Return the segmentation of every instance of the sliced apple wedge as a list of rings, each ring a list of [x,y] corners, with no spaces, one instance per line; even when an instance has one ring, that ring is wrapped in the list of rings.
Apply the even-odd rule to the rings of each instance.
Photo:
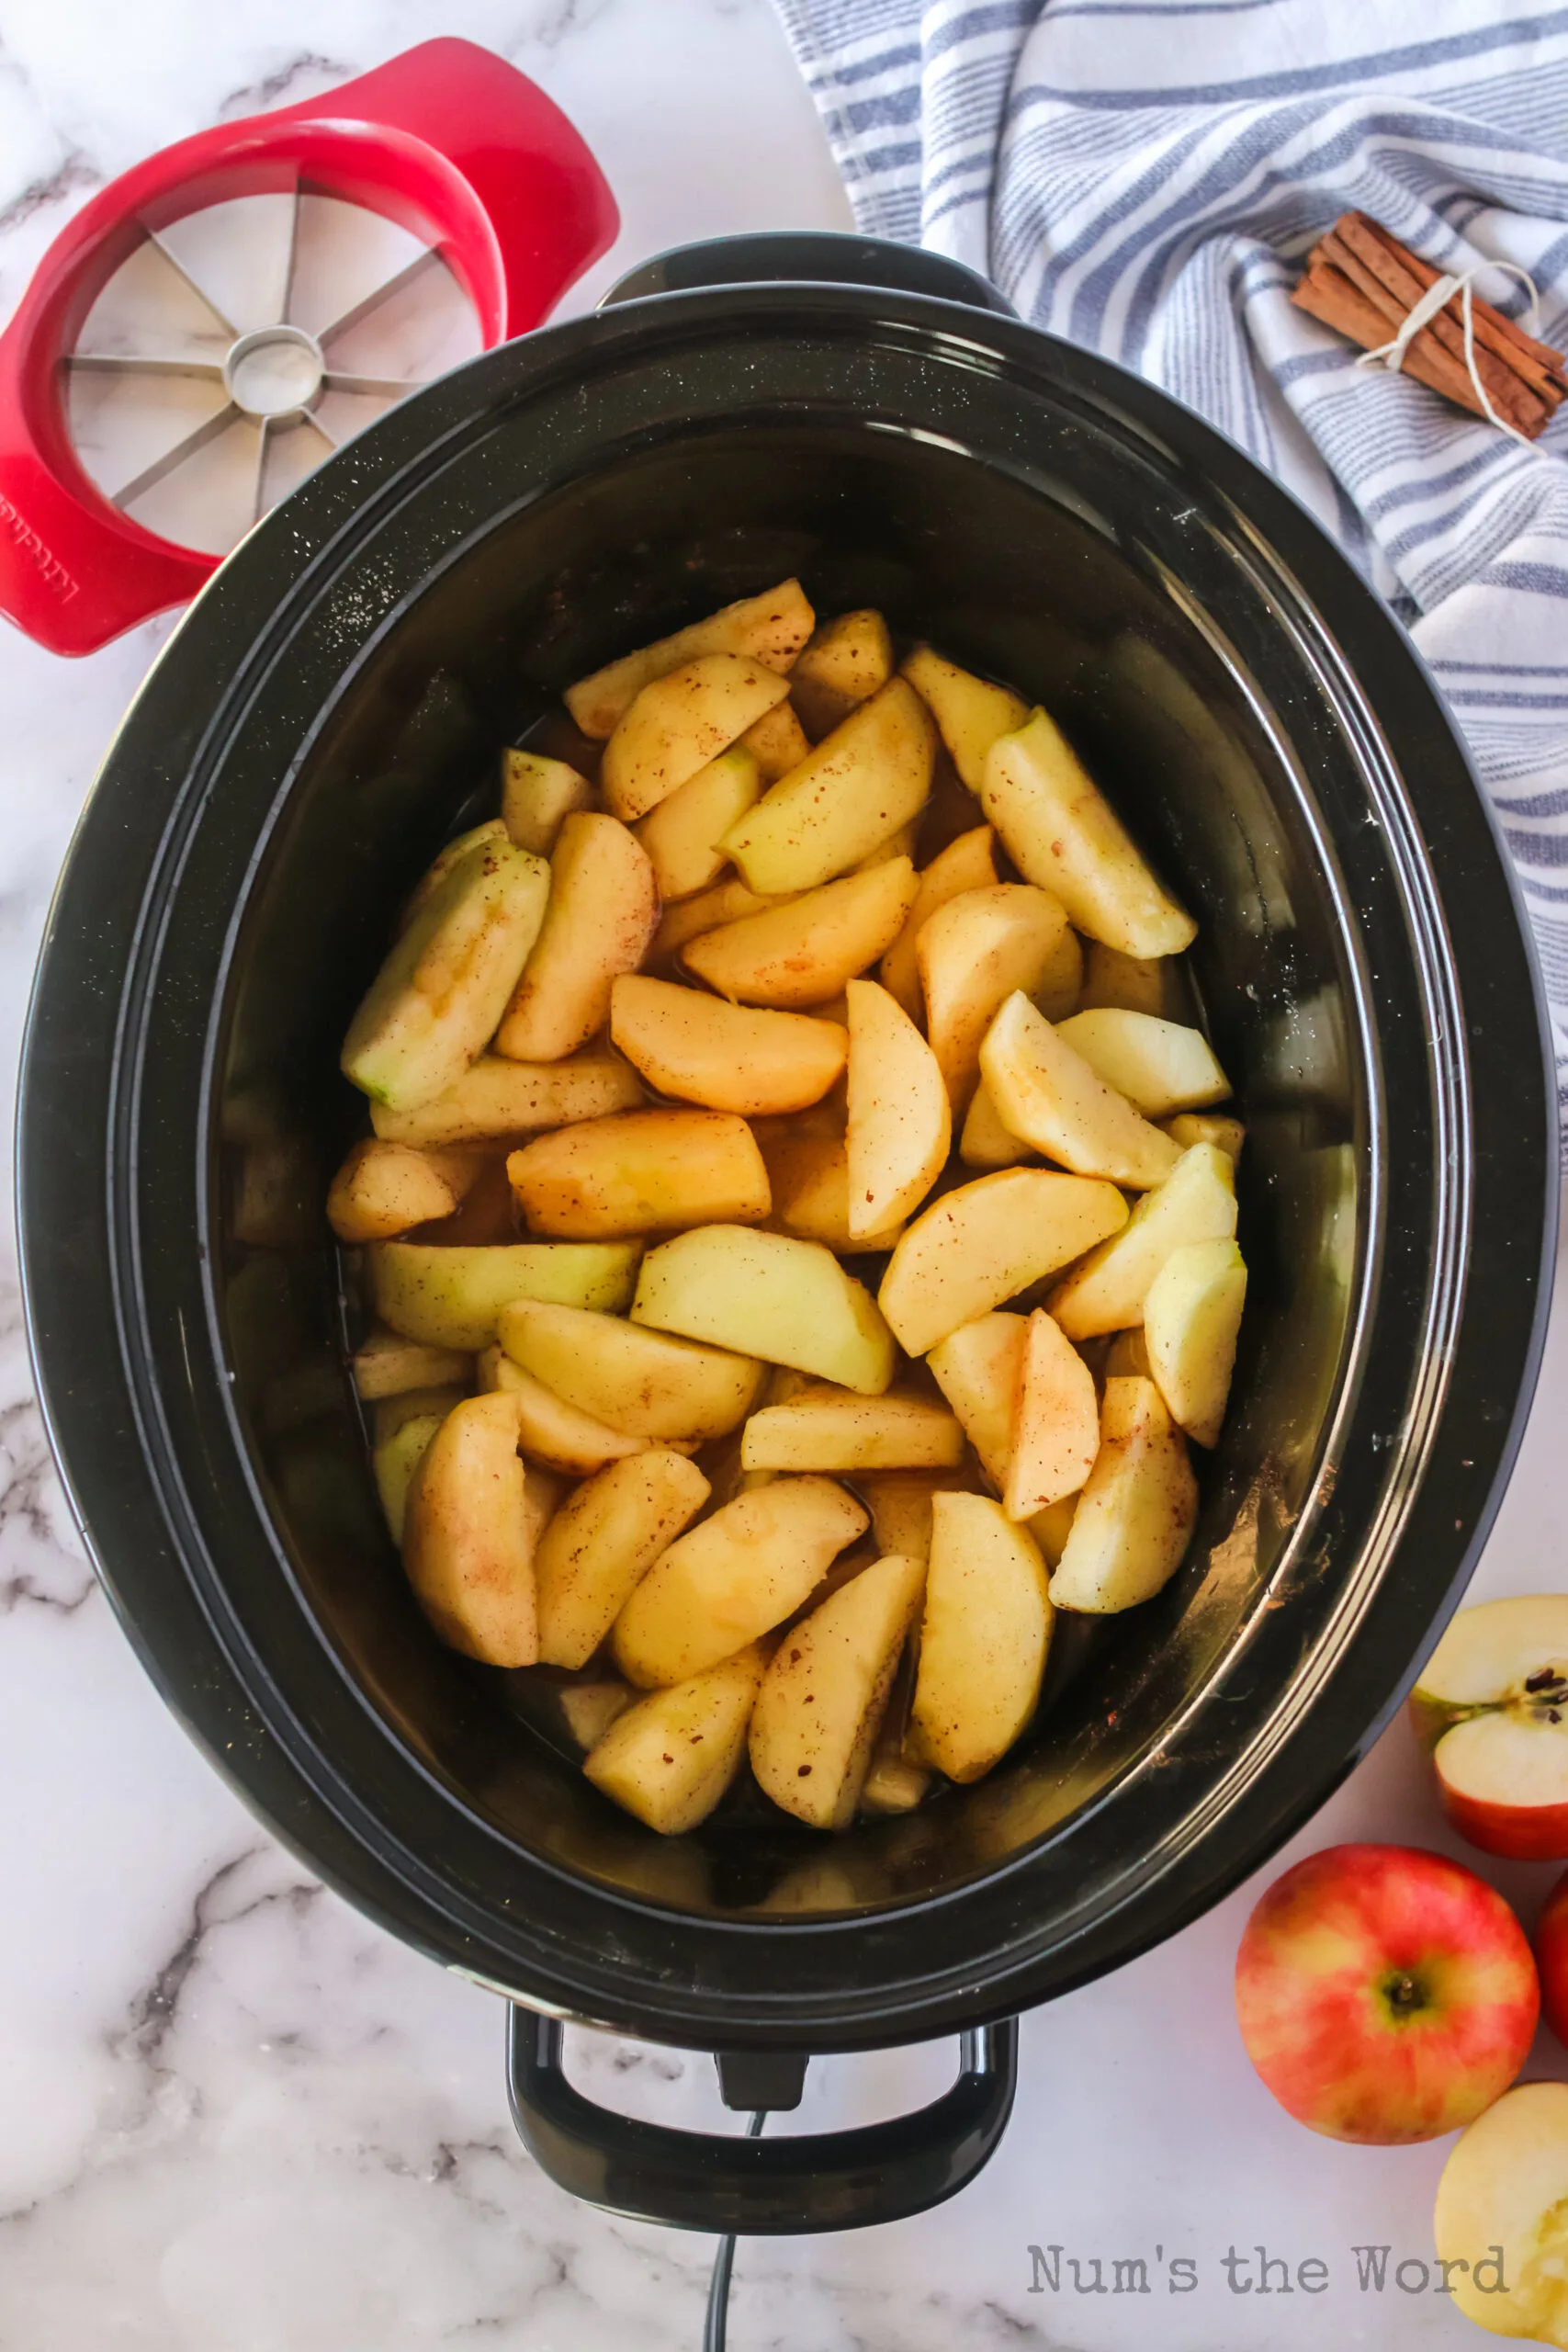
[[[737,1498],[670,1545],[628,1599],[615,1626],[614,1647],[617,1665],[629,1680],[642,1688],[676,1683],[705,1669],[788,1619],[808,1599],[832,1563],[867,1528],[867,1511],[841,1487],[827,1477],[784,1478]]]
[[[940,1491],[972,1491],[974,1479],[966,1474],[934,1471],[897,1471],[870,1476],[860,1481],[860,1488],[872,1513],[874,1539],[880,1555],[897,1554],[923,1560],[930,1556],[933,1496]]]
[[[705,933],[691,941],[684,951],[685,966],[720,995],[745,1004],[787,1009],[820,1005],[842,992],[847,981],[874,962],[898,935],[918,890],[917,879],[908,857],[900,856],[792,898],[786,904]]]
[[[894,664],[891,635],[882,614],[867,607],[842,614],[818,626],[792,667],[789,679],[791,700],[807,734],[816,741],[828,733],[891,677]]]
[[[1107,1379],[1101,1413],[1100,1451],[1082,1493],[1059,1561],[1051,1579],[1051,1598],[1057,1607],[1093,1613],[1113,1613],[1137,1605],[1158,1592],[1181,1564],[1195,1523],[1198,1497],[1184,1442],[1152,1381],[1130,1377]]]
[[[724,836],[724,845],[751,888],[771,894],[808,889],[844,874],[920,811],[931,789],[937,733],[923,705],[908,684],[897,676],[855,709],[795,769],[769,789],[754,808]]]
[[[959,1156],[965,1165],[987,1171],[1020,1165],[1036,1157],[1033,1147],[1014,1136],[1003,1122],[983,1079],[975,1091],[964,1123],[959,1146]]]
[[[947,1336],[1075,1260],[1125,1225],[1129,1214],[1121,1193],[1111,1183],[1041,1170],[1015,1169],[983,1177],[942,1196],[913,1223],[897,1245],[877,1297],[883,1314],[899,1343],[911,1355],[923,1355]]]
[[[326,1204],[328,1220],[340,1239],[352,1244],[392,1238],[416,1226],[449,1216],[457,1207],[463,1186],[453,1181],[458,1170],[443,1167],[438,1159],[410,1147],[368,1138],[355,1146],[334,1177]]]
[[[467,1384],[472,1374],[472,1358],[468,1352],[409,1340],[388,1326],[378,1326],[372,1330],[353,1357],[353,1371],[357,1396],[368,1402],[444,1385]]]
[[[1029,1318],[1003,1503],[1009,1520],[1026,1522],[1049,1506],[1081,1489],[1091,1472],[1100,1444],[1100,1407],[1090,1369],[1048,1314],[1038,1309]]]
[[[1238,1159],[1246,1139],[1245,1124],[1237,1118],[1215,1113],[1183,1113],[1159,1122],[1164,1131],[1186,1149],[1198,1143],[1211,1143],[1224,1150],[1233,1162]]]
[[[919,1607],[926,1573],[924,1562],[892,1555],[875,1562],[833,1593],[787,1634],[773,1657],[758,1695],[748,1740],[752,1768],[761,1787],[781,1807],[814,1827],[845,1828],[856,1811],[906,1637]]]
[[[865,1395],[881,1395],[891,1384],[896,1358],[892,1335],[870,1294],[841,1268],[830,1250],[819,1244],[738,1226],[711,1225],[678,1237],[649,1252],[643,1263],[631,1312],[634,1320],[685,1337],[808,1372]]]
[[[492,838],[484,838],[457,861],[400,934],[353,1018],[342,1049],[341,1066],[345,1075],[376,1102],[407,1113],[442,1094],[459,1079],[490,1040],[547,922],[550,875],[543,861]]]
[[[482,1054],[447,1090],[412,1111],[395,1112],[379,1103],[371,1105],[371,1124],[379,1138],[424,1149],[487,1144],[499,1147],[520,1142],[531,1134],[639,1106],[645,1099],[636,1072],[609,1052],[589,1050],[552,1063],[525,1064],[493,1054]]]
[[[1087,944],[1081,1009],[1124,1009],[1175,1022],[1190,1018],[1191,1008],[1184,966],[1179,957],[1168,955],[1147,958],[1126,955],[1093,938]]]
[[[593,795],[589,780],[565,762],[517,748],[508,748],[502,754],[503,829],[514,847],[548,859],[565,817],[592,805]]]
[[[539,1541],[536,1556],[541,1663],[569,1668],[583,1667],[602,1643],[639,1582],[709,1498],[709,1482],[693,1463],[672,1451],[649,1450],[604,1468],[579,1487],[556,1511]]]
[[[996,885],[995,834],[989,826],[977,826],[952,840],[919,874],[917,895],[897,939],[883,957],[877,976],[913,1021],[924,1019],[924,1000],[919,978],[917,951],[918,935],[928,919],[950,900],[966,892]]]
[[[501,1309],[516,1298],[536,1297],[602,1311],[619,1311],[630,1302],[641,1251],[635,1242],[583,1243],[540,1242],[464,1246],[393,1240],[371,1246],[368,1254],[371,1288],[379,1317],[404,1338],[433,1347],[470,1352],[494,1342]]]
[[[1006,1486],[1012,1454],[1030,1319],[1021,1314],[998,1311],[981,1316],[954,1331],[928,1352],[927,1363],[990,1477],[999,1488]]]
[[[484,1350],[478,1358],[477,1377],[480,1392],[502,1394],[511,1398],[518,1417],[518,1443],[529,1460],[551,1471],[581,1478],[648,1449],[649,1440],[613,1428],[567,1400],[511,1359],[498,1345]]]
[[[617,659],[566,689],[564,698],[571,718],[583,734],[599,741],[608,737],[642,687],[690,660],[713,652],[740,655],[783,673],[788,671],[815,628],[815,614],[797,580],[792,578],[763,593],[736,601],[672,634]]]
[[[850,1046],[848,1067],[848,1222],[852,1238],[862,1240],[910,1216],[919,1205],[946,1161],[951,1137],[950,1104],[940,1065],[930,1046],[886,989],[873,982],[851,978],[847,987]]]
[[[810,754],[811,743],[789,701],[777,704],[750,727],[739,741],[756,759],[764,785],[773,785]]]
[[[743,1117],[703,1109],[643,1110],[573,1125],[509,1155],[507,1176],[531,1231],[547,1237],[587,1241],[682,1229],[708,1223],[760,1221],[770,1213],[772,1193],[762,1157]]]
[[[747,1422],[742,1442],[742,1466],[748,1470],[837,1473],[955,1467],[963,1455],[964,1431],[956,1417],[935,1400],[919,1392],[890,1390],[874,1398],[828,1386],[807,1388],[787,1403],[753,1413]]]
[[[726,854],[716,846],[721,834],[754,804],[762,789],[759,763],[741,744],[731,745],[659,803],[634,829],[651,862],[661,902],[689,898],[712,887],[728,862]]]
[[[1141,1199],[1127,1224],[1077,1267],[1044,1302],[1069,1337],[1077,1341],[1141,1325],[1149,1287],[1174,1250],[1193,1242],[1234,1238],[1236,1218],[1234,1162],[1213,1144],[1199,1144],[1185,1151],[1166,1181]]]
[[[1058,1024],[1057,1032],[1108,1085],[1125,1097],[1145,1116],[1152,1121],[1224,1102],[1231,1092],[1230,1084],[1204,1036],[1198,1029],[1131,1010],[1101,1008],[1081,1012]]]
[[[926,1010],[928,1033],[947,1084],[955,1116],[962,1116],[978,1081],[981,1044],[997,1011],[1016,990],[1039,1001],[1053,1018],[1070,1012],[1077,1000],[1082,955],[1064,908],[1051,894],[1026,885],[999,884],[953,898],[929,917],[917,940],[917,958]]]
[[[659,977],[667,977],[677,969],[679,955],[688,942],[708,931],[788,901],[763,897],[753,891],[735,876],[721,879],[693,897],[664,907],[642,967]]]
[[[518,1414],[513,1398],[491,1394],[467,1399],[453,1408],[434,1434],[407,1488],[403,1520],[403,1557],[410,1586],[434,1627],[449,1645],[489,1665],[512,1668],[533,1664],[539,1657],[535,1561],[525,1499],[525,1468],[518,1453]]]
[[[758,662],[723,652],[697,656],[643,686],[617,723],[604,748],[600,781],[609,812],[626,824],[648,814],[727,750],[756,720],[787,695],[787,681]]]
[[[1081,1175],[1100,1177],[1133,1189],[1149,1189],[1168,1175],[1180,1159],[1180,1147],[1141,1116],[1126,1098],[1109,1086],[1021,990],[1009,997],[992,1021],[979,1048],[979,1065],[1003,1125],[1050,1158]]]
[[[1144,1340],[1149,1366],[1174,1419],[1189,1436],[1208,1448],[1217,1443],[1225,1411],[1247,1288],[1247,1266],[1235,1241],[1217,1239],[1184,1245],[1172,1252],[1149,1287],[1145,1305]]]
[[[658,1691],[620,1713],[592,1748],[582,1767],[587,1777],[617,1804],[661,1835],[677,1836],[694,1828],[714,1809],[739,1774],[745,1758],[747,1730],[766,1663],[764,1651],[756,1646],[686,1683]]]
[[[611,996],[611,1034],[615,1044],[659,1091],[710,1109],[752,1116],[802,1110],[821,1100],[844,1070],[849,1038],[842,1025],[795,1013],[732,1005],[687,988],[639,975],[617,978]]]
[[[905,1228],[901,1219],[874,1231],[852,1235],[850,1224],[850,1180],[847,1144],[842,1125],[829,1105],[823,1105],[820,1125],[799,1121],[757,1122],[754,1130],[768,1170],[773,1196],[772,1222],[784,1232],[805,1239],[819,1241],[840,1255],[884,1252],[893,1249]]]
[[[975,676],[923,645],[916,648],[902,663],[903,673],[928,705],[964,786],[972,793],[979,792],[984,778],[986,759],[992,744],[1002,735],[1010,734],[1025,724],[1029,715],[1028,704],[1011,691]]]
[[[541,1302],[523,1301],[503,1310],[499,1320],[500,1342],[511,1359],[561,1396],[611,1427],[651,1440],[711,1440],[737,1427],[756,1399],[763,1367],[754,1359],[695,1344],[623,1319]]]
[[[1568,1858],[1568,1596],[1543,1593],[1476,1604],[1455,1616],[1419,1677],[1411,1702],[1412,1716],[1423,1742],[1431,1747],[1443,1809],[1460,1833],[1483,1850],[1526,1860]]]
[[[1043,710],[1037,709],[1017,731],[998,738],[987,752],[979,795],[983,808],[1024,877],[1060,897],[1076,929],[1131,956],[1148,959],[1179,954],[1191,944],[1198,927],[1161,886],[1110,805],[1094,785],[1059,729]]]
[[[999,1505],[987,1497],[942,1493],[933,1498],[932,1538],[911,1718],[922,1754],[950,1779],[967,1783],[987,1772],[1022,1733],[1036,1708],[1055,1616],[1043,1558],[1028,1532],[1010,1522]]]
[[[625,825],[602,813],[580,810],[564,820],[551,860],[548,900],[539,933],[494,1037],[497,1053],[527,1063],[555,1062],[574,1052],[603,1028],[609,1012],[612,985],[616,976],[637,970],[652,937],[660,911],[657,886],[649,855]]]

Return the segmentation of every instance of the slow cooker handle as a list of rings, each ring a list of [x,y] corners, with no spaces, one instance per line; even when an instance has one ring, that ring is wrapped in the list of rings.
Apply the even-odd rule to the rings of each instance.
[[[600,300],[600,310],[629,300],[724,285],[786,281],[845,283],[917,293],[1016,317],[1014,310],[995,286],[965,264],[913,245],[846,232],[785,231],[727,236],[681,245],[650,257],[617,280]]]
[[[677,2130],[617,2114],[589,2100],[568,2081],[560,2063],[560,2022],[513,2004],[508,2025],[508,2088],[513,2117],[525,2146],[551,2179],[581,2199],[626,2218],[710,2233],[752,2235],[839,2231],[896,2221],[931,2208],[965,2186],[987,2162],[1006,2127],[1016,2091],[1018,2030],[1015,2019],[963,2033],[958,2079],[938,2099],[909,2116],[833,2132],[773,2138],[744,2138]]]

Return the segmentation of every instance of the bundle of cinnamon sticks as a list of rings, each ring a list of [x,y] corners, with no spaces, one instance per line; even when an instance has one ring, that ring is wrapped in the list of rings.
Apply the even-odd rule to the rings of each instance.
[[[1444,273],[1414,254],[1379,224],[1359,210],[1346,213],[1313,249],[1292,300],[1323,322],[1369,350],[1389,344],[1427,288]],[[1568,368],[1562,355],[1529,335],[1492,306],[1472,295],[1475,367],[1495,415],[1529,439],[1538,436],[1568,392]],[[1467,365],[1459,293],[1411,339],[1403,360],[1404,371],[1477,414],[1486,414]]]

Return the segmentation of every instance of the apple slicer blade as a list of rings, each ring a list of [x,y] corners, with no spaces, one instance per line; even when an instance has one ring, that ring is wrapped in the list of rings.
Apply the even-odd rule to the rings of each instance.
[[[403,396],[484,348],[478,311],[440,254],[387,217],[299,184],[292,192],[245,196],[206,207],[142,237],[99,292],[64,363],[67,428],[83,469],[114,505],[158,537],[208,555],[221,555],[316,466]]]

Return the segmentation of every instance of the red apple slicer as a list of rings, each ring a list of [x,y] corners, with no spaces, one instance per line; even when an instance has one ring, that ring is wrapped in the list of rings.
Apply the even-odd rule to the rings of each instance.
[[[195,135],[137,166],[95,196],[51,244],[0,342],[0,612],[51,650],[80,655],[192,594],[252,524],[364,424],[448,367],[536,325],[615,235],[619,218],[608,185],[570,122],[537,87],[498,57],[458,39],[427,42],[321,97]]]

